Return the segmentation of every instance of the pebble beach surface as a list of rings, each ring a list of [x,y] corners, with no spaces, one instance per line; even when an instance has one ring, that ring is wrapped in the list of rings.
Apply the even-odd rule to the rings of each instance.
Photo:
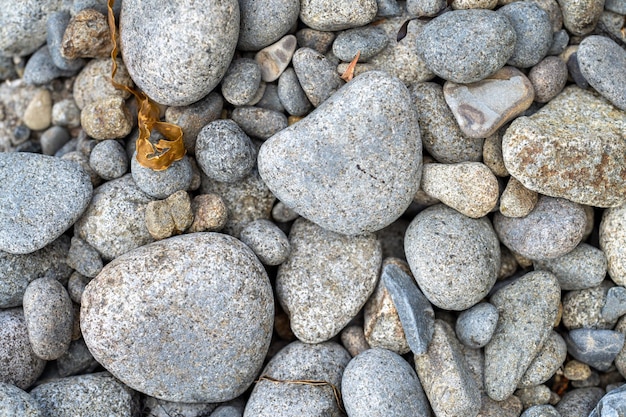
[[[120,37],[115,88],[111,83],[113,45],[105,0],[0,0],[0,417],[480,417],[626,417],[626,3],[622,0],[208,0],[196,1],[116,0],[112,7]],[[145,166],[137,119],[141,103],[129,90],[142,91],[157,104],[158,118],[181,127],[186,154],[160,171]],[[166,138],[154,130],[149,139],[153,144]]]

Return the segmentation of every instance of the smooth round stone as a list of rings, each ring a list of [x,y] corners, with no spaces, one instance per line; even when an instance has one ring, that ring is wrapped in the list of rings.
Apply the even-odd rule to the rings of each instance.
[[[564,255],[574,249],[582,240],[586,224],[586,216],[582,206],[564,199],[541,196],[532,212],[525,217],[520,218],[506,217],[499,213],[494,216],[493,225],[502,243],[514,252],[533,260],[543,260],[552,259]]]
[[[283,36],[296,24],[300,10],[300,2],[296,0],[241,0],[239,4],[241,16],[241,24],[237,46],[237,49],[244,51],[257,51],[273,43],[278,40]]]
[[[337,73],[334,65],[325,56],[310,48],[299,48],[294,54],[292,61],[293,66],[299,82],[307,97],[314,107],[319,106],[339,89],[341,88],[344,83]]]
[[[516,35],[514,27],[506,16],[490,10],[475,9],[448,12],[430,21],[424,28],[417,38],[417,50],[424,60],[429,69],[442,78],[457,83],[469,83],[479,81],[503,67],[513,54],[516,42]]]
[[[495,330],[498,318],[498,311],[494,306],[485,302],[477,304],[471,308],[462,312],[457,319],[455,328],[456,334],[460,342],[469,347],[474,349],[483,347],[489,342]]]
[[[561,336],[553,330],[545,341],[540,351],[527,368],[523,376],[518,384],[518,388],[529,388],[547,382],[563,364],[567,355],[567,347],[565,342]]]
[[[221,83],[221,89],[222,95],[227,102],[236,106],[240,106],[249,102],[258,89],[261,81],[261,70],[258,64],[254,60],[247,58],[241,58],[233,61],[227,71]]]
[[[329,230],[350,235],[380,230],[394,221],[406,210],[417,190],[421,174],[421,144],[416,114],[407,89],[399,80],[382,72],[374,71],[358,76],[304,119],[283,130],[264,143],[259,152],[258,165],[261,176],[276,197],[301,215]]]
[[[341,387],[342,395],[347,414],[351,417],[374,417],[424,415],[429,415],[429,405],[416,373],[412,368],[400,355],[386,349],[374,348],[366,351],[352,359],[343,373]]]
[[[172,123],[180,126],[183,131],[183,139],[187,152],[193,155],[195,151],[197,136],[203,127],[220,117],[223,107],[223,99],[220,94],[213,92],[203,99],[188,106],[178,107],[168,107],[165,113],[165,119],[168,123]]]
[[[279,78],[282,73],[288,66],[297,47],[297,41],[295,36],[290,34],[284,37],[275,43],[264,48],[255,55],[255,60],[258,64],[261,70],[262,78],[263,82],[272,82]]]
[[[240,236],[240,240],[253,250],[263,264],[272,266],[281,264],[287,259],[290,253],[290,245],[287,236],[275,224],[268,220],[261,219],[248,223],[242,230]]]
[[[615,358],[622,349],[624,345],[625,336],[622,332],[604,329],[594,329],[582,328],[569,331],[565,338],[568,348],[568,353],[576,359],[600,371],[608,371],[611,367]]]
[[[131,169],[132,177],[138,187],[144,192],[150,196],[159,199],[164,199],[178,191],[189,189],[192,179],[192,167],[188,157],[186,155],[180,160],[173,163],[165,170],[157,171],[141,166],[137,160],[135,151],[131,159]]]
[[[300,216],[294,211],[281,202],[279,200],[272,209],[272,217],[276,222],[283,223],[289,222],[295,220]]]
[[[582,381],[588,379],[592,375],[592,371],[589,365],[578,361],[574,359],[572,359],[565,364],[563,368],[563,375],[567,378],[572,381]]]
[[[174,237],[144,246],[115,259],[86,287],[81,304],[81,327],[85,341],[97,361],[127,385],[141,392],[167,401],[190,402],[222,402],[235,398],[246,390],[258,374],[268,349],[272,331],[274,306],[271,286],[265,270],[251,250],[237,239],[217,233],[196,233]],[[121,297],[129,301],[121,305],[118,301]]]
[[[251,106],[237,107],[232,113],[231,117],[247,135],[264,140],[270,137],[288,126],[288,122],[287,118],[284,114],[268,109]]]
[[[516,34],[516,40],[513,54],[506,63],[519,68],[528,68],[538,63],[541,59],[545,57],[552,43],[553,37],[552,25],[548,14],[543,10],[535,2],[515,2],[499,8],[497,12],[507,17],[513,26]]]
[[[616,106],[622,110],[626,110],[626,72],[622,69],[626,68],[626,52],[614,41],[606,37],[593,35],[585,38],[581,43],[577,52],[577,58],[582,75],[592,87]]]
[[[12,384],[23,390],[31,386],[43,372],[46,362],[35,355],[29,341],[25,318],[21,308],[8,309],[0,310],[0,361],[3,365],[0,369],[0,381]]]
[[[337,0],[333,1],[325,0],[303,0],[300,5],[300,20],[307,26],[313,29],[324,31],[336,31],[363,26],[374,20],[377,12],[377,4],[375,0],[359,0],[355,1],[343,0]]]
[[[118,141],[112,140],[104,140],[96,144],[91,153],[89,159],[89,163],[93,170],[102,178],[106,180],[110,180],[118,178],[124,175],[128,171],[129,163],[129,159],[123,146]]]
[[[35,52],[29,59],[24,69],[23,79],[27,84],[34,85],[43,85],[61,77],[70,77],[76,75],[77,70],[64,70],[60,69],[54,64],[47,45],[44,45]]]
[[[49,91],[45,89],[39,89],[34,95],[25,110],[22,119],[26,127],[31,130],[42,130],[46,129],[50,126],[51,120],[52,99]],[[27,133],[24,138],[20,138],[19,132],[15,138],[26,140],[29,136]]]
[[[62,41],[71,16],[69,10],[60,10],[48,16],[47,25],[47,44],[52,60],[57,67],[64,70],[77,70],[81,68],[85,65],[85,61],[82,59],[67,59],[62,53]]]
[[[43,154],[52,156],[67,143],[70,139],[70,135],[67,129],[63,127],[59,126],[53,126],[43,132],[40,139]]]
[[[78,164],[57,158],[29,153],[1,153],[0,158],[0,193],[3,197],[0,201],[0,242],[0,250],[15,254],[23,254],[30,253],[42,248],[56,239],[63,233],[81,216],[92,196],[92,187],[90,179]]]
[[[77,76],[73,85],[73,97],[78,108],[81,109],[93,102],[110,97],[120,97],[123,99],[129,98],[130,94],[127,90],[118,89],[111,84],[110,78],[112,62],[110,58],[105,59],[95,59],[90,61],[81,71]],[[117,62],[118,66],[114,80],[118,83],[129,87],[133,87],[133,82],[122,60],[118,57]]]
[[[605,389],[598,387],[591,387],[589,388],[584,388],[574,389],[565,393],[555,408],[559,412],[559,416],[566,417],[564,416],[588,417],[591,412],[600,400],[605,395]]]
[[[240,17],[239,6],[237,0],[213,1],[185,4],[178,2],[162,3],[158,0],[128,0],[123,2],[120,18],[120,42],[124,61],[130,75],[139,88],[158,103],[171,106],[184,106],[196,102],[211,92],[224,76],[233,57],[238,38]]]
[[[385,48],[389,41],[387,35],[383,29],[373,26],[365,26],[367,27],[351,29],[340,33],[333,43],[332,51],[336,57],[343,61],[349,62],[353,60],[358,52],[360,51],[359,62],[365,62]]]
[[[617,319],[609,321],[603,317],[602,312],[607,300],[608,290],[614,286],[610,280],[605,280],[599,285],[595,287],[567,292],[564,296],[562,301],[563,305],[562,324],[569,330],[581,328],[610,329],[613,327]]]
[[[561,289],[565,291],[578,290],[594,287],[600,284],[605,278],[607,271],[607,260],[605,254],[600,250],[586,243],[581,243],[571,251],[559,257],[548,260],[539,260],[533,261],[535,270],[545,270],[554,274],[558,279]]]
[[[7,417],[43,417],[44,413],[38,402],[31,397],[28,393],[10,383],[0,382],[0,415]]]
[[[2,0],[0,7],[3,11],[0,17],[0,56],[25,56],[32,53],[46,41],[46,23],[49,15],[56,11],[63,2],[60,0],[47,0],[43,1],[35,0],[27,0],[16,2],[9,0]]]
[[[541,103],[546,103],[559,94],[563,89],[567,81],[568,72],[566,64],[558,57],[551,56],[545,58],[533,67],[529,73],[528,77],[532,84],[535,92],[535,101]]]
[[[490,291],[496,280],[500,262],[500,251],[498,239],[488,219],[471,219],[444,205],[436,205],[428,208],[418,214],[408,227],[405,237],[405,249],[407,260],[420,288],[429,301],[438,307],[449,310],[464,310],[478,303]]]
[[[616,284],[624,286],[626,283],[626,205],[609,209],[604,212],[600,226],[600,248],[604,251],[607,261],[608,272],[611,278]]]
[[[536,405],[544,405],[549,403],[551,390],[545,385],[537,385],[531,387],[519,389],[515,392],[515,396],[517,396],[521,401],[524,408],[527,408]]]
[[[602,13],[605,1],[603,0],[590,0],[586,1],[570,0],[558,0],[563,16],[564,27],[572,34],[579,36],[588,34],[594,30],[598,21]]]

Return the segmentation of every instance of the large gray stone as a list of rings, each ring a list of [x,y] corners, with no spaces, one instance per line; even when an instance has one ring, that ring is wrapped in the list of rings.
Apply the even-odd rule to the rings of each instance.
[[[2,12],[0,15],[0,56],[12,57],[13,56],[25,56],[32,53],[46,42],[46,25],[48,16],[57,10],[59,6],[63,3],[62,0],[25,0],[17,2],[10,0],[2,0],[0,3],[0,9]]]
[[[13,385],[5,382],[0,382],[0,415],[7,417],[44,417],[44,413],[40,406],[28,393]]]

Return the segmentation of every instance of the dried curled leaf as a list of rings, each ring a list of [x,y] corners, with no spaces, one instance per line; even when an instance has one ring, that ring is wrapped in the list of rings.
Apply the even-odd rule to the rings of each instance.
[[[360,56],[360,51],[357,51],[357,53],[344,72],[341,76],[340,78],[347,82],[351,81],[353,79],[354,75],[355,68]]]
[[[117,34],[113,9],[114,0],[108,0],[108,20],[113,48],[111,53],[112,63],[111,83],[117,88],[124,90],[134,95],[138,103],[138,123],[139,135],[136,142],[137,160],[140,165],[156,171],[166,170],[174,162],[183,158],[186,152],[184,145],[182,130],[179,126],[169,123],[159,121],[159,107],[142,92],[113,81],[117,68],[116,58],[118,53]],[[149,139],[154,128],[165,137],[154,144]]]

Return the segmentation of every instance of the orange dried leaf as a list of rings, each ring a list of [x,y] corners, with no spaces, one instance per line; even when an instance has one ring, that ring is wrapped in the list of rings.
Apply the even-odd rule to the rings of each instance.
[[[114,77],[117,70],[116,58],[118,53],[117,34],[113,9],[114,0],[108,0],[108,20],[113,48],[111,53],[112,63],[111,83],[117,88],[130,92],[138,101],[138,124],[139,134],[136,142],[137,160],[140,165],[156,171],[166,170],[174,162],[183,158],[186,152],[184,145],[182,129],[176,125],[159,121],[159,107],[142,92],[114,81]],[[149,139],[154,128],[165,137],[154,144]]]
[[[347,82],[351,81],[353,79],[354,75],[355,68],[357,64],[358,60],[360,56],[360,51],[357,51],[357,53],[354,58],[350,63],[340,78]]]

